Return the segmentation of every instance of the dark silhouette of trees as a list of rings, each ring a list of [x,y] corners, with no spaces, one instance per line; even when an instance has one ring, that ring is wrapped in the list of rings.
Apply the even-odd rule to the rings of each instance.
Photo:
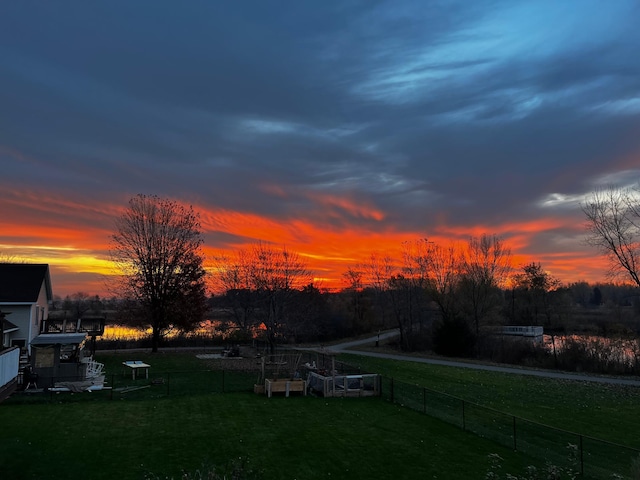
[[[271,350],[275,349],[276,342],[286,331],[286,326],[291,317],[289,310],[297,297],[295,293],[311,283],[312,275],[298,254],[285,248],[277,249],[265,243],[260,243],[239,251],[233,257],[219,259],[217,281],[220,286],[227,289],[227,296],[232,289],[240,293],[233,298],[238,302],[234,306],[237,315],[242,315],[244,325],[260,325],[264,328],[266,338]]]
[[[128,208],[116,222],[116,231],[112,238],[111,256],[121,273],[116,289],[122,298],[134,301],[139,308],[145,324],[152,328],[152,351],[157,352],[161,338],[172,328],[188,330],[201,322],[207,309],[206,286],[206,272],[203,266],[202,241],[199,218],[192,207],[186,207],[174,201],[153,196],[137,195],[130,200]]]
[[[350,308],[352,316],[352,327],[357,333],[361,333],[371,330],[367,324],[369,309],[365,289],[365,279],[362,266],[357,264],[357,266],[348,268],[343,274],[343,278],[346,284],[345,292],[350,296]]]
[[[514,301],[517,301],[518,311],[516,322],[522,324],[534,325],[538,323],[539,316],[543,315],[547,324],[551,324],[551,316],[553,312],[552,292],[560,287],[560,281],[552,276],[542,268],[542,264],[533,262],[522,266],[522,271],[514,275],[512,279],[514,292]]]
[[[251,256],[252,249],[241,249],[228,256],[217,257],[216,266],[217,273],[214,277],[214,283],[219,291],[223,292],[223,305],[230,310],[236,327],[247,333],[255,326],[256,320],[255,312],[258,305],[258,297],[254,283],[254,276],[255,264]]]
[[[401,348],[405,350],[412,350],[414,346],[414,335],[424,318],[427,307],[427,280],[428,272],[427,261],[431,242],[425,239],[402,243],[402,261],[399,271],[393,272],[388,281],[388,295],[400,334],[400,340]]]
[[[286,326],[285,335],[296,343],[300,342],[321,341],[328,338],[331,334],[330,318],[331,316],[329,309],[327,298],[328,294],[324,293],[311,283],[300,289],[295,291],[292,300],[293,308],[289,309]]]
[[[440,316],[433,329],[433,348],[437,353],[455,356],[469,356],[472,352],[476,342],[476,336],[470,327],[470,323],[464,318],[463,305],[461,298],[461,288],[463,268],[463,259],[461,249],[453,243],[446,245],[431,243],[428,248],[427,263],[427,295],[437,305]]]
[[[589,302],[592,305],[596,306],[600,306],[602,303],[602,294],[600,288],[596,287],[593,288],[593,292]]]
[[[470,238],[466,247],[462,252],[460,272],[461,276],[459,293],[461,300],[472,320],[476,335],[478,335],[481,323],[493,312],[500,308],[502,295],[501,289],[504,285],[511,270],[511,252],[498,237],[483,235],[479,237]]]
[[[636,286],[640,287],[640,187],[622,189],[611,187],[610,188],[593,192],[587,201],[581,206],[586,217],[588,234],[587,243],[595,247],[608,258],[611,269],[609,275],[624,274],[633,281]]]
[[[75,320],[80,319],[89,312],[98,313],[102,310],[102,302],[97,294],[93,296],[86,292],[79,291],[69,295],[67,295],[62,303],[62,309],[71,316],[71,319]]]
[[[294,290],[310,283],[311,275],[305,264],[297,253],[292,252],[285,248],[275,249],[263,243],[254,246],[252,250],[252,259],[254,263],[253,285],[258,294],[260,308],[257,312],[262,324],[265,328],[266,337],[271,351],[275,351],[276,342],[287,320],[287,310],[290,306],[295,295]]]
[[[434,328],[443,330],[432,338],[442,339],[465,323],[475,326],[475,333],[465,337],[465,345],[469,345],[478,333],[481,323],[501,306],[501,290],[510,270],[510,253],[501,240],[494,236],[484,235],[478,238],[471,238],[466,246],[461,247],[453,243],[444,245],[425,239],[402,243],[402,259],[395,267],[390,257],[373,254],[369,262],[348,270],[345,276],[349,281],[349,290],[354,294],[362,289],[363,295],[358,296],[357,305],[362,309],[368,295],[372,297],[368,304],[375,304],[377,313],[382,317],[378,324],[384,325],[385,305],[391,307],[391,312],[400,333],[400,345],[405,350],[412,350],[419,343],[430,342],[425,336],[432,334],[431,326],[435,318],[440,317]]]
[[[394,270],[393,259],[388,255],[384,255],[375,252],[370,255],[368,260],[363,266],[367,285],[373,295],[371,303],[374,311],[374,320],[376,329],[385,328],[391,315],[389,315],[388,308],[390,302],[389,293],[389,279],[393,276]]]
[[[461,306],[456,294],[459,286],[461,267],[460,256],[459,252],[454,244],[444,245],[434,243],[430,243],[427,247],[426,254],[423,261],[426,269],[426,287],[429,298],[433,300],[438,308],[443,321],[449,321],[453,320],[459,316]]]

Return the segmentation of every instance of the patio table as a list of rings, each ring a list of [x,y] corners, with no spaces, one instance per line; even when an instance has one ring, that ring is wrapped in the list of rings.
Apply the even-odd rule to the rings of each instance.
[[[125,361],[121,363],[125,367],[131,369],[132,375],[132,379],[136,379],[138,375],[138,370],[143,369],[145,374],[145,378],[149,379],[149,371],[150,365],[145,363],[141,361]]]

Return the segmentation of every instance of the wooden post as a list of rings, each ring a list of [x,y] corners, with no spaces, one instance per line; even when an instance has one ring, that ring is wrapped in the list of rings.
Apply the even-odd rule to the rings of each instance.
[[[333,390],[332,395],[334,398],[336,394],[335,383],[335,356],[332,355],[331,358],[331,368],[332,382]]]
[[[423,413],[425,414],[427,413],[426,404],[426,388],[423,388]]]
[[[466,430],[465,415],[465,402],[466,401],[462,400],[462,428],[464,432]]]

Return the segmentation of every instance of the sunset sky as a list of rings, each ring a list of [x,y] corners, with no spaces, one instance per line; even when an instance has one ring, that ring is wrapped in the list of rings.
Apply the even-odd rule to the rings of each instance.
[[[20,0],[0,3],[0,258],[50,263],[54,294],[62,296],[79,291],[106,295],[105,278],[111,271],[107,253],[115,219],[137,193],[162,195],[192,205],[201,214],[207,255],[263,241],[301,253],[324,287],[341,286],[341,272],[375,251],[394,254],[403,241],[426,237],[438,241],[465,241],[470,235],[497,234],[512,248],[516,264],[535,261],[563,282],[605,280],[605,263],[585,242],[585,221],[579,205],[588,193],[606,185],[629,186],[640,181],[640,6],[636,0],[321,1],[38,1]]]

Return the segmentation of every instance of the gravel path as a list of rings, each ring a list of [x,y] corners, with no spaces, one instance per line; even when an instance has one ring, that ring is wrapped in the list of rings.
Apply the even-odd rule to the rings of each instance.
[[[382,341],[399,336],[398,330],[391,330],[369,338],[337,344],[325,348],[329,351],[372,357],[439,365],[507,373],[559,379],[634,386],[640,387],[640,380],[624,377],[613,377],[561,372],[554,371],[492,365],[428,358],[386,353],[364,350],[354,350],[353,347],[364,345],[375,345],[376,340]]]

